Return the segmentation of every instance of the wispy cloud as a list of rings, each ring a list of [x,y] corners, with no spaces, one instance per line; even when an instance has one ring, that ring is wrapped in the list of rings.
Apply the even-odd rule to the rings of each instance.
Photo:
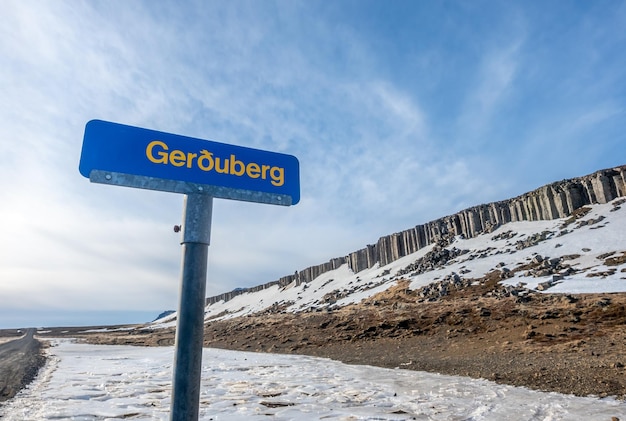
[[[500,110],[506,107],[505,101],[516,93],[515,80],[520,64],[520,51],[522,42],[519,38],[504,46],[498,46],[484,55],[477,69],[476,75],[472,78],[471,88],[467,95],[462,115],[459,123],[465,142],[470,142],[477,145],[483,144],[486,133],[493,125],[494,119],[499,118]]]

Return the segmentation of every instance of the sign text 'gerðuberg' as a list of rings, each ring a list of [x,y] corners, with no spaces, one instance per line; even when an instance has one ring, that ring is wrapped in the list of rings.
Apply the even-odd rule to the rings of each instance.
[[[294,156],[232,145],[92,119],[86,124],[79,168],[81,174],[93,182],[188,194],[201,193],[220,198],[284,205],[295,205],[300,200],[299,181],[299,162]]]

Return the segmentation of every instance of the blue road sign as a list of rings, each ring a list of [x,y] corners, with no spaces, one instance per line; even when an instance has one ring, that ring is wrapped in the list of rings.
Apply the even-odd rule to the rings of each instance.
[[[93,182],[181,193],[205,193],[220,198],[286,205],[294,205],[300,201],[299,180],[299,162],[294,156],[215,142],[93,119],[86,124],[79,169],[81,174]]]

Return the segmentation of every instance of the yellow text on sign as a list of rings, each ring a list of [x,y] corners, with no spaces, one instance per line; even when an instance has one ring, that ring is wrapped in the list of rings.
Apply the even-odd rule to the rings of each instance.
[[[214,171],[221,174],[228,174],[241,177],[246,176],[252,179],[260,179],[265,180],[269,179],[271,184],[277,187],[284,185],[285,179],[284,168],[251,162],[245,163],[237,159],[235,155],[231,154],[229,158],[213,157],[213,153],[206,150],[202,150],[197,153],[191,152],[186,152],[176,149],[170,151],[169,147],[165,142],[158,140],[153,140],[147,145],[145,153],[148,160],[156,164],[171,165],[175,167],[197,168],[206,172]]]

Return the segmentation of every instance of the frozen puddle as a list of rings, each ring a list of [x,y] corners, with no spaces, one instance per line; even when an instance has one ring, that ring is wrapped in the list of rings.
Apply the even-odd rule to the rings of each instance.
[[[324,359],[302,356],[248,353],[213,349],[204,349],[200,419],[205,420],[525,420],[595,420],[609,421],[614,416],[626,421],[626,403],[612,399],[581,398],[562,394],[538,392],[479,380],[404,370],[394,370],[363,366],[352,366]],[[173,347],[148,348],[128,346],[100,346],[58,341],[50,351],[51,359],[36,381],[13,400],[0,408],[1,421],[48,420],[167,420],[169,415]]]

